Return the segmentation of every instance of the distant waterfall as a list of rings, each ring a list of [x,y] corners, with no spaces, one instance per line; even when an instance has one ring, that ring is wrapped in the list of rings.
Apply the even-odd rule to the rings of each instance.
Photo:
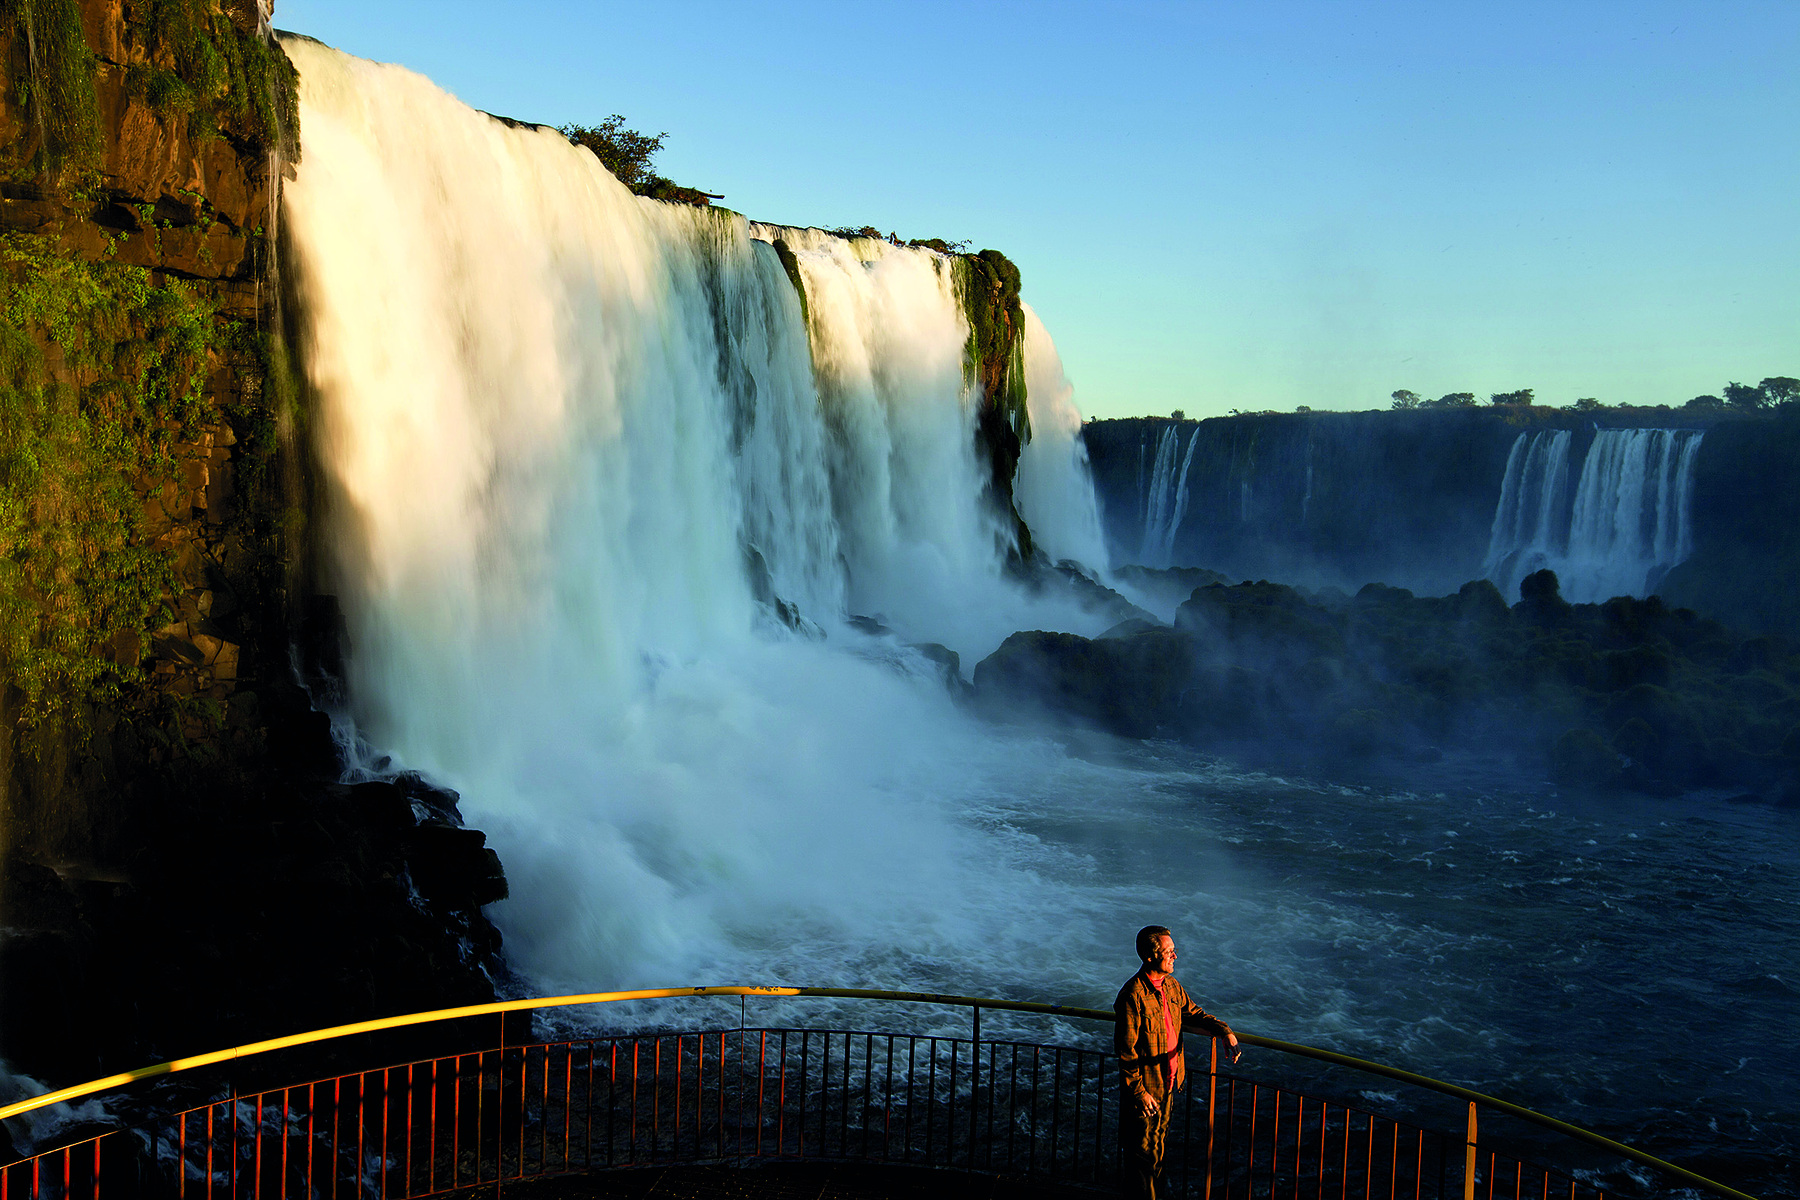
[[[1546,559],[1566,547],[1567,521],[1559,523],[1558,516],[1567,487],[1569,447],[1573,436],[1567,431],[1544,431],[1519,435],[1511,448],[1499,503],[1496,509],[1484,572],[1491,577],[1510,556]]]
[[[1692,469],[1703,435],[1702,431],[1661,429],[1597,430],[1571,495],[1568,482],[1572,435],[1564,430],[1521,433],[1512,447],[1492,528],[1484,573],[1512,597],[1525,576],[1546,567],[1557,572],[1564,597],[1574,602],[1596,602],[1618,595],[1647,595],[1668,571],[1691,554]]]
[[[1195,426],[1189,437],[1185,455],[1180,454],[1181,430],[1179,425],[1171,424],[1164,429],[1159,438],[1153,468],[1144,499],[1145,518],[1139,556],[1139,564],[1159,568],[1171,565],[1174,542],[1189,500],[1188,478],[1199,437],[1199,426]]]

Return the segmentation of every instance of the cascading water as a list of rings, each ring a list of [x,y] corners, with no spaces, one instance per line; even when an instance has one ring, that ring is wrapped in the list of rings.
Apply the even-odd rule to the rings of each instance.
[[[1025,363],[1028,413],[1034,437],[1022,450],[1013,494],[1020,514],[1033,531],[1037,546],[1054,562],[1071,561],[1088,568],[1090,573],[1104,574],[1109,565],[1096,497],[1089,471],[1087,449],[1080,437],[1082,417],[1073,400],[1073,389],[1047,330],[1029,306],[1025,306]]]
[[[1483,574],[1496,580],[1513,570],[1516,561],[1543,563],[1566,548],[1566,497],[1570,432],[1553,430],[1519,434],[1511,449],[1493,524]]]
[[[1188,478],[1199,437],[1199,427],[1195,427],[1189,436],[1185,456],[1180,455],[1180,425],[1171,424],[1164,429],[1158,441],[1154,467],[1144,498],[1145,522],[1139,557],[1139,564],[1154,567],[1169,567],[1172,562],[1174,545],[1189,499]],[[1179,455],[1181,459],[1178,469],[1175,463]]]
[[[1692,468],[1703,436],[1702,431],[1661,429],[1597,430],[1572,495],[1568,489],[1571,434],[1563,430],[1520,434],[1513,444],[1494,519],[1484,574],[1512,596],[1525,576],[1546,567],[1556,571],[1564,597],[1574,602],[1598,602],[1617,595],[1643,596],[1654,590],[1664,575],[1691,553]]]
[[[515,896],[498,911],[512,958],[536,977],[583,985],[679,977],[701,965],[749,961],[763,975],[788,956],[842,977],[858,952],[831,945],[852,927],[905,928],[907,945],[928,948],[1009,877],[940,804],[1021,765],[971,728],[903,639],[942,641],[974,661],[1016,627],[1099,632],[1110,619],[1035,599],[1003,576],[1004,527],[985,498],[962,352],[968,334],[944,255],[750,224],[736,215],[640,201],[553,130],[510,127],[465,107],[420,77],[295,40],[288,47],[301,71],[305,162],[285,198],[303,291],[337,580],[350,624],[349,690],[359,733],[397,762],[448,781],[503,854]],[[1104,568],[1093,502],[1075,436],[1080,423],[1048,335],[1027,315],[1026,365],[1035,435],[1019,465],[1018,502],[1048,552]],[[796,255],[811,321],[768,239],[780,233]],[[842,625],[848,613],[876,613],[899,637],[868,639]],[[771,599],[796,608],[824,642],[788,631]]]

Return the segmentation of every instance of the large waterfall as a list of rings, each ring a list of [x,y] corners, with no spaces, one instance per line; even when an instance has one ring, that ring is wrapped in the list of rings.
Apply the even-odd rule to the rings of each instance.
[[[302,298],[335,578],[349,621],[350,714],[367,745],[462,790],[464,809],[501,851],[514,897],[496,909],[513,960],[543,986],[680,982],[692,971],[855,979],[899,943],[924,966],[983,954],[977,912],[1008,921],[1022,944],[1052,945],[1053,908],[1001,839],[970,830],[970,799],[1062,769],[1058,752],[982,732],[953,706],[932,663],[907,643],[940,641],[974,661],[1019,627],[1098,633],[1109,619],[1031,595],[1002,572],[1010,531],[985,495],[963,355],[968,333],[946,256],[638,199],[554,130],[511,126],[466,107],[418,75],[289,39],[301,77],[303,159],[284,199]],[[1046,553],[1105,569],[1076,410],[1050,338],[1028,312],[1024,351],[1033,436],[1020,459],[1015,500]],[[770,242],[780,236],[796,257],[807,310]],[[875,615],[893,635],[859,633],[849,615]],[[1058,966],[1019,962],[1041,990]]]
[[[1694,461],[1703,436],[1701,431],[1662,429],[1597,430],[1572,493],[1569,484],[1572,434],[1564,430],[1521,433],[1513,444],[1495,513],[1484,573],[1513,596],[1525,575],[1547,567],[1557,572],[1565,597],[1576,602],[1598,602],[1617,595],[1646,595],[1692,551],[1690,512]]]

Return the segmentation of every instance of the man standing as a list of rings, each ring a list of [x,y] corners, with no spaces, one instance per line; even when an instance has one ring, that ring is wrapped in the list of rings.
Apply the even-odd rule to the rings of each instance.
[[[1122,1181],[1126,1195],[1154,1200],[1163,1163],[1166,1135],[1174,1095],[1186,1081],[1181,1036],[1182,1019],[1187,1015],[1213,1036],[1226,1038],[1235,1058],[1239,1041],[1227,1024],[1196,1006],[1172,974],[1176,954],[1170,929],[1151,925],[1138,932],[1135,946],[1143,965],[1119,992],[1115,1003],[1115,1043],[1121,1066],[1120,1128]]]

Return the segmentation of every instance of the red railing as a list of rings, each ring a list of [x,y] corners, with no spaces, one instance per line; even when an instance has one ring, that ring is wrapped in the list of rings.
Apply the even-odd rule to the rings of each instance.
[[[1112,1188],[1118,1171],[1116,1061],[1102,1041],[1080,1046],[981,1037],[979,1006],[969,1036],[750,1026],[505,1044],[403,1062],[260,1091],[223,1088],[219,1097],[0,1167],[0,1200],[96,1200],[103,1196],[167,1196],[184,1200],[433,1196],[551,1176],[676,1162],[869,1161],[1033,1177],[1079,1186]],[[1434,1130],[1306,1091],[1220,1071],[1215,1044],[1172,1116],[1166,1179],[1168,1193],[1210,1200],[1528,1197],[1604,1200],[1607,1191],[1574,1175],[1512,1158],[1477,1139],[1473,1103],[1466,1134]],[[1110,1014],[983,1000],[986,1006],[1090,1017]],[[1308,1049],[1246,1035],[1244,1041],[1296,1052]]]

